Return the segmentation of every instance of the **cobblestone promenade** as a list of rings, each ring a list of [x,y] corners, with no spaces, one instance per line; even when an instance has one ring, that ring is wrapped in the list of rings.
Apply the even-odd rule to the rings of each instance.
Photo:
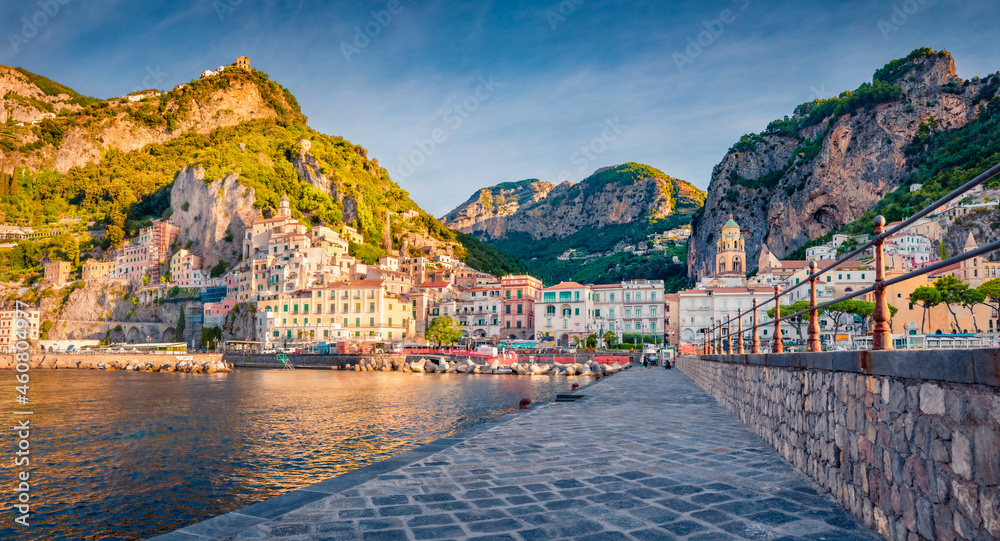
[[[584,399],[535,406],[532,411],[510,414],[494,422],[350,474],[344,475],[163,536],[157,539],[418,540],[439,539],[549,540],[685,539],[694,541],[755,539],[802,539],[819,540],[880,539],[750,433],[737,419],[678,370],[633,368],[578,391]]]

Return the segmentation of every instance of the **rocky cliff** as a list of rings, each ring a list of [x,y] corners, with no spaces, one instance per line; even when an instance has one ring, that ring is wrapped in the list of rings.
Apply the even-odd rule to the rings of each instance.
[[[503,183],[476,191],[470,199],[443,217],[442,221],[451,227],[463,232],[481,231],[493,237],[502,236],[508,218],[515,214],[523,207],[531,207],[545,198],[555,186],[548,182],[544,182],[537,179],[530,179],[520,181]]]
[[[140,304],[135,296],[138,285],[120,281],[92,281],[86,283],[78,282],[44,292],[38,304],[43,322],[48,321],[53,323],[47,332],[47,338],[55,340],[70,339],[99,339],[109,338],[113,341],[121,341],[125,339],[123,332],[119,327],[120,322],[139,324],[146,323],[176,325],[183,303]],[[157,341],[162,339],[173,340],[172,333],[163,334],[162,326],[151,325],[146,332]]]
[[[15,123],[28,123],[54,117],[56,112],[63,109],[77,112],[81,107],[78,94],[67,88],[53,84],[44,90],[39,85],[45,85],[45,80],[27,71],[6,66],[0,66],[0,117],[0,124],[5,124],[9,120]]]
[[[680,210],[692,210],[702,203],[703,193],[688,183],[671,177],[649,166],[628,163],[623,165],[601,169],[579,183],[565,182],[557,186],[536,180],[507,183],[479,190],[465,203],[442,218],[445,225],[485,240],[497,239],[515,233],[525,233],[535,239],[568,236],[588,227],[628,224],[641,219],[662,219]]]
[[[963,127],[980,113],[976,105],[997,91],[983,79],[963,80],[956,75],[954,60],[949,53],[920,49],[903,59],[893,61],[876,72],[872,82],[834,98],[799,105],[792,116],[772,122],[763,133],[743,136],[714,168],[703,215],[694,220],[688,260],[690,275],[703,276],[710,271],[715,254],[713,240],[731,213],[744,230],[748,257],[755,262],[762,242],[780,258],[810,240],[857,219],[903,182],[915,168],[909,158],[915,139],[938,130],[950,130]]]
[[[670,291],[686,285],[683,249],[675,245],[651,247],[649,241],[655,234],[690,223],[691,216],[704,203],[704,193],[688,183],[671,177],[650,166],[632,163],[603,168],[577,184],[565,183],[556,186],[534,179],[505,183],[479,190],[465,203],[442,218],[443,223],[482,240],[521,259],[529,272],[549,284],[570,280],[586,283],[606,283],[637,278],[664,279]]]
[[[251,227],[253,221],[261,217],[261,211],[254,206],[256,200],[254,189],[242,186],[239,182],[239,175],[231,174],[222,179],[206,182],[204,169],[190,167],[181,170],[175,179],[171,192],[171,221],[179,227],[178,244],[186,247],[190,241],[190,250],[203,258],[203,268],[208,269],[224,260],[232,266],[239,260],[246,231]]]
[[[250,120],[283,116],[302,116],[294,99],[259,71],[230,68],[217,75],[178,86],[164,94],[152,89],[133,96],[100,100],[82,96],[68,88],[24,70],[0,66],[0,123],[10,118],[26,125],[6,127],[0,135],[0,160],[8,171],[17,166],[33,169],[50,168],[63,172],[100,160],[105,152],[112,149],[127,152],[173,139],[188,131],[207,134],[220,127],[233,126]],[[33,126],[32,122],[46,122],[51,124]]]

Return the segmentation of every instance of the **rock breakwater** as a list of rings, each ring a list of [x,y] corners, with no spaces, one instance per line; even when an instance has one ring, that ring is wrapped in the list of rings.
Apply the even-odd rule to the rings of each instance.
[[[28,364],[30,369],[68,369],[115,370],[146,372],[166,372],[203,373],[207,374],[232,372],[232,366],[222,360],[222,354],[171,355],[135,354],[122,355],[84,354],[35,354],[30,357]],[[17,363],[11,354],[0,355],[0,370],[15,369]]]
[[[458,361],[423,359],[402,364],[401,371],[419,373],[456,373],[489,374],[536,375],[589,376],[607,376],[628,368],[630,363],[623,365],[617,362],[613,364],[603,364],[593,361],[589,361],[582,363],[562,364],[558,363],[545,364],[527,363],[514,363],[510,365],[501,365],[499,361],[480,364],[470,358]]]

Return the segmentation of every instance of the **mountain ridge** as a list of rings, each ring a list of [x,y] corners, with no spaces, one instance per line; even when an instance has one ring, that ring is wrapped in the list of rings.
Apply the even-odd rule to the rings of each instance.
[[[687,224],[692,214],[703,202],[705,194],[689,183],[672,177],[650,166],[630,162],[601,169],[578,183],[565,182],[557,185],[533,179],[503,183],[478,190],[463,204],[443,217],[441,222],[465,234],[470,234],[521,259],[530,271],[547,283],[569,280],[597,283],[640,278],[663,279],[668,281],[668,289],[675,289],[686,284],[684,265],[685,250],[671,244],[648,249],[651,236]]]
[[[457,230],[486,240],[500,238],[514,232],[526,233],[535,239],[550,237],[567,237],[585,226],[602,227],[607,225],[629,223],[641,218],[663,219],[678,210],[692,210],[700,205],[703,193],[688,182],[674,178],[647,165],[628,162],[617,166],[602,168],[578,183],[564,182],[557,185],[533,179],[500,184],[478,190],[464,203],[441,218],[442,223]],[[605,208],[605,212],[594,213],[593,208]]]
[[[194,209],[220,215],[210,220],[189,219],[178,243],[202,249],[206,264],[236,264],[241,251],[232,249],[233,238],[252,220],[273,213],[282,194],[289,195],[293,215],[310,225],[356,226],[364,242],[351,244],[351,254],[368,263],[388,252],[397,253],[405,244],[410,254],[436,255],[445,254],[462,259],[468,254],[456,234],[421,209],[362,146],[310,129],[293,94],[260,71],[233,65],[165,92],[149,90],[107,100],[89,99],[44,77],[14,68],[0,67],[0,113],[7,115],[0,131],[0,222],[46,228],[67,217],[93,223],[99,237],[85,246],[84,256],[102,257],[105,250],[118,247],[153,218],[165,218]],[[480,270],[503,272],[508,261],[477,245],[477,261],[491,261],[500,267]],[[190,195],[171,192],[178,177],[191,187]],[[242,201],[233,209],[218,199],[224,191]],[[17,264],[23,270],[39,268],[35,257]],[[216,185],[218,193],[194,188],[198,184]]]
[[[778,257],[784,257],[808,242],[858,219],[900,186],[914,170],[913,143],[926,133],[960,129],[979,116],[978,104],[996,94],[996,86],[981,78],[965,81],[957,76],[953,57],[947,52],[921,48],[876,70],[871,81],[839,96],[798,105],[791,117],[775,120],[760,134],[745,134],[713,169],[704,211],[695,215],[688,256],[689,275],[696,277],[709,275],[714,263],[714,237],[731,214],[744,230],[748,258],[755,263],[763,243]]]

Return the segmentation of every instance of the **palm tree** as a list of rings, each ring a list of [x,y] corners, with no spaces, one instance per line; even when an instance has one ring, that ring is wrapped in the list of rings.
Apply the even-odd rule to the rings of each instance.
[[[603,339],[605,344],[605,349],[610,348],[617,343],[617,335],[613,331],[609,330],[603,335]]]

